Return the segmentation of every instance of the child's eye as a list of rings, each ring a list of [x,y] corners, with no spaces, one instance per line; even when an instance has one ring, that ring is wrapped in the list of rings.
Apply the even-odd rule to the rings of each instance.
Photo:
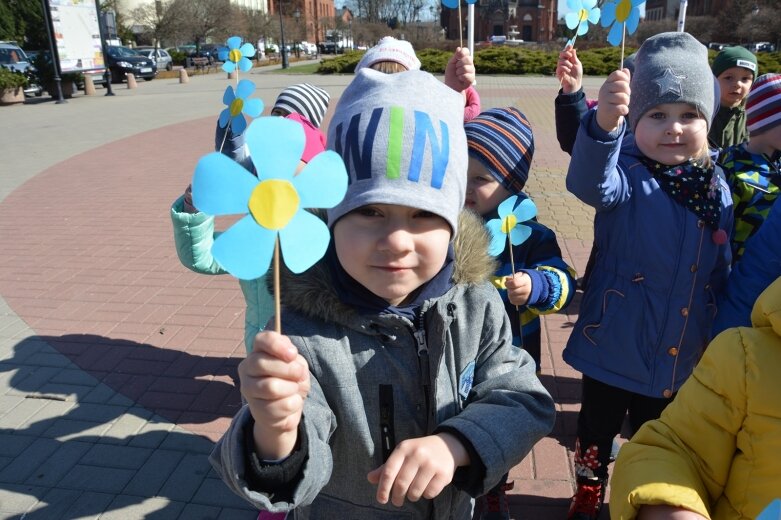
[[[701,116],[696,112],[685,112],[682,116],[683,119],[697,119]]]
[[[662,112],[653,112],[649,114],[649,117],[653,119],[663,119],[665,118],[665,114]]]
[[[370,206],[364,206],[353,210],[354,213],[361,216],[367,217],[380,216],[380,212],[375,208]]]
[[[414,214],[414,218],[424,218],[428,219],[429,218],[437,217],[439,216],[429,211],[424,210],[420,210]]]

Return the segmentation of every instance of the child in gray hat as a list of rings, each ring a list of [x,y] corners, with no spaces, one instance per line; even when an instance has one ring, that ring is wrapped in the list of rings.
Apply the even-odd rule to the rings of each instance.
[[[597,108],[584,117],[574,143],[566,188],[596,211],[594,235],[597,249],[593,270],[581,303],[579,316],[563,355],[565,361],[584,375],[574,460],[578,486],[567,518],[581,520],[596,520],[604,498],[612,440],[617,435],[628,412],[632,433],[648,420],[657,418],[689,375],[709,340],[715,309],[715,296],[725,284],[730,264],[729,234],[733,219],[731,197],[720,169],[710,160],[707,135],[714,108],[714,79],[707,62],[707,49],[688,33],[661,33],[646,40],[637,53],[633,75],[626,69],[614,71],[600,89]],[[625,138],[627,123],[633,135]]]
[[[488,280],[494,266],[487,255],[487,235],[479,218],[462,210],[466,188],[467,146],[462,121],[462,96],[421,70],[388,75],[368,68],[359,72],[342,96],[329,127],[328,145],[343,157],[350,178],[344,201],[328,211],[327,220],[334,240],[324,258],[305,273],[282,278],[282,335],[267,331],[256,335],[254,350],[239,366],[242,393],[247,402],[210,455],[214,467],[232,490],[262,510],[277,512],[294,511],[295,518],[320,519],[349,518],[470,519],[474,498],[491,488],[553,427],[554,403],[534,373],[534,361],[522,350],[512,346],[511,328],[500,297]]]

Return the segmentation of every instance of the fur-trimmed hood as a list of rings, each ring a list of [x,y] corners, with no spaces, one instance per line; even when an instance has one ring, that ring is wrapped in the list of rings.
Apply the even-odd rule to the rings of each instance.
[[[357,315],[354,309],[341,302],[333,286],[333,282],[327,260],[323,258],[302,274],[296,275],[286,270],[283,271],[281,282],[282,305],[309,317],[346,324],[353,322]],[[476,284],[486,281],[495,272],[497,265],[495,259],[487,254],[489,235],[480,216],[469,210],[463,210],[459,216],[459,231],[454,241],[455,261],[453,279],[456,284]],[[272,277],[268,276],[269,285],[273,284]]]

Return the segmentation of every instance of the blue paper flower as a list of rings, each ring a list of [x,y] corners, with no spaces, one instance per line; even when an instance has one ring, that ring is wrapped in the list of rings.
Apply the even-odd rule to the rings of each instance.
[[[454,9],[458,8],[459,2],[461,0],[442,0],[442,4],[446,7],[449,8]],[[475,4],[477,0],[466,0],[467,4]]]
[[[531,227],[521,224],[536,217],[537,209],[531,199],[525,198],[518,204],[518,195],[513,195],[501,203],[498,207],[498,214],[499,218],[488,221],[486,225],[491,235],[488,251],[491,256],[497,256],[501,254],[507,243],[507,237],[509,233],[511,244],[515,246],[522,244],[531,234]]]
[[[617,1],[609,1],[604,4],[602,8],[602,12],[601,23],[602,27],[607,27],[612,24],[607,40],[611,45],[616,46],[620,45],[623,38],[623,26],[626,25],[626,34],[633,34],[637,28],[640,17],[640,6],[645,3],[645,0],[619,0]]]
[[[285,263],[292,272],[300,274],[324,256],[331,236],[325,222],[303,208],[329,208],[338,204],[346,193],[348,178],[341,156],[332,151],[325,151],[315,156],[297,176],[295,172],[305,146],[305,136],[302,126],[294,121],[277,117],[261,117],[249,124],[245,137],[251,159],[258,174],[257,178],[244,168],[221,153],[211,153],[201,158],[196,167],[192,184],[193,202],[201,211],[215,216],[241,214],[245,215],[216,239],[211,250],[213,257],[226,270],[235,277],[246,280],[256,279],[267,272],[273,255],[275,243],[278,235]]]
[[[219,59],[224,62],[222,68],[226,73],[231,73],[237,68],[243,72],[249,71],[252,67],[251,57],[255,56],[256,51],[253,45],[249,43],[241,44],[242,40],[239,36],[234,36],[227,39],[227,49],[222,49],[218,54]]]
[[[572,11],[565,15],[565,21],[568,28],[572,30],[577,29],[576,35],[581,36],[587,33],[590,24],[595,24],[599,21],[600,15],[600,10],[596,5],[598,0],[567,0],[567,6]]]
[[[244,115],[246,115],[254,118],[260,116],[264,107],[262,100],[258,99],[247,99],[255,90],[255,84],[249,80],[240,80],[234,93],[233,87],[229,85],[226,89],[223,98],[223,103],[228,107],[220,113],[218,121],[219,127],[224,128],[230,123],[233,134],[238,135],[242,133],[246,129],[247,125]]]

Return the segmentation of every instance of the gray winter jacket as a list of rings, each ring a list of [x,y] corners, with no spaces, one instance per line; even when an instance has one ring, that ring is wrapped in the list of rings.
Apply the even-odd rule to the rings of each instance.
[[[295,519],[470,519],[474,497],[486,492],[529,452],[535,443],[552,429],[555,414],[553,400],[535,375],[535,364],[526,352],[512,345],[510,323],[497,290],[486,281],[494,266],[486,252],[487,239],[481,221],[464,211],[460,219],[454,275],[455,285],[444,295],[424,302],[421,323],[390,315],[360,315],[340,302],[332,287],[327,266],[322,261],[303,275],[286,277],[282,286],[283,303],[282,328],[309,364],[312,386],[304,405],[302,434],[306,436],[307,456],[297,477],[289,485],[289,502],[261,489],[250,489],[246,479],[247,465],[245,431],[252,418],[246,406],[239,412],[211,454],[211,462],[229,487],[261,510],[292,511]],[[469,444],[474,463],[457,471],[453,481],[434,500],[406,501],[401,508],[376,502],[376,489],[365,476],[380,465],[400,441],[446,430]]]

